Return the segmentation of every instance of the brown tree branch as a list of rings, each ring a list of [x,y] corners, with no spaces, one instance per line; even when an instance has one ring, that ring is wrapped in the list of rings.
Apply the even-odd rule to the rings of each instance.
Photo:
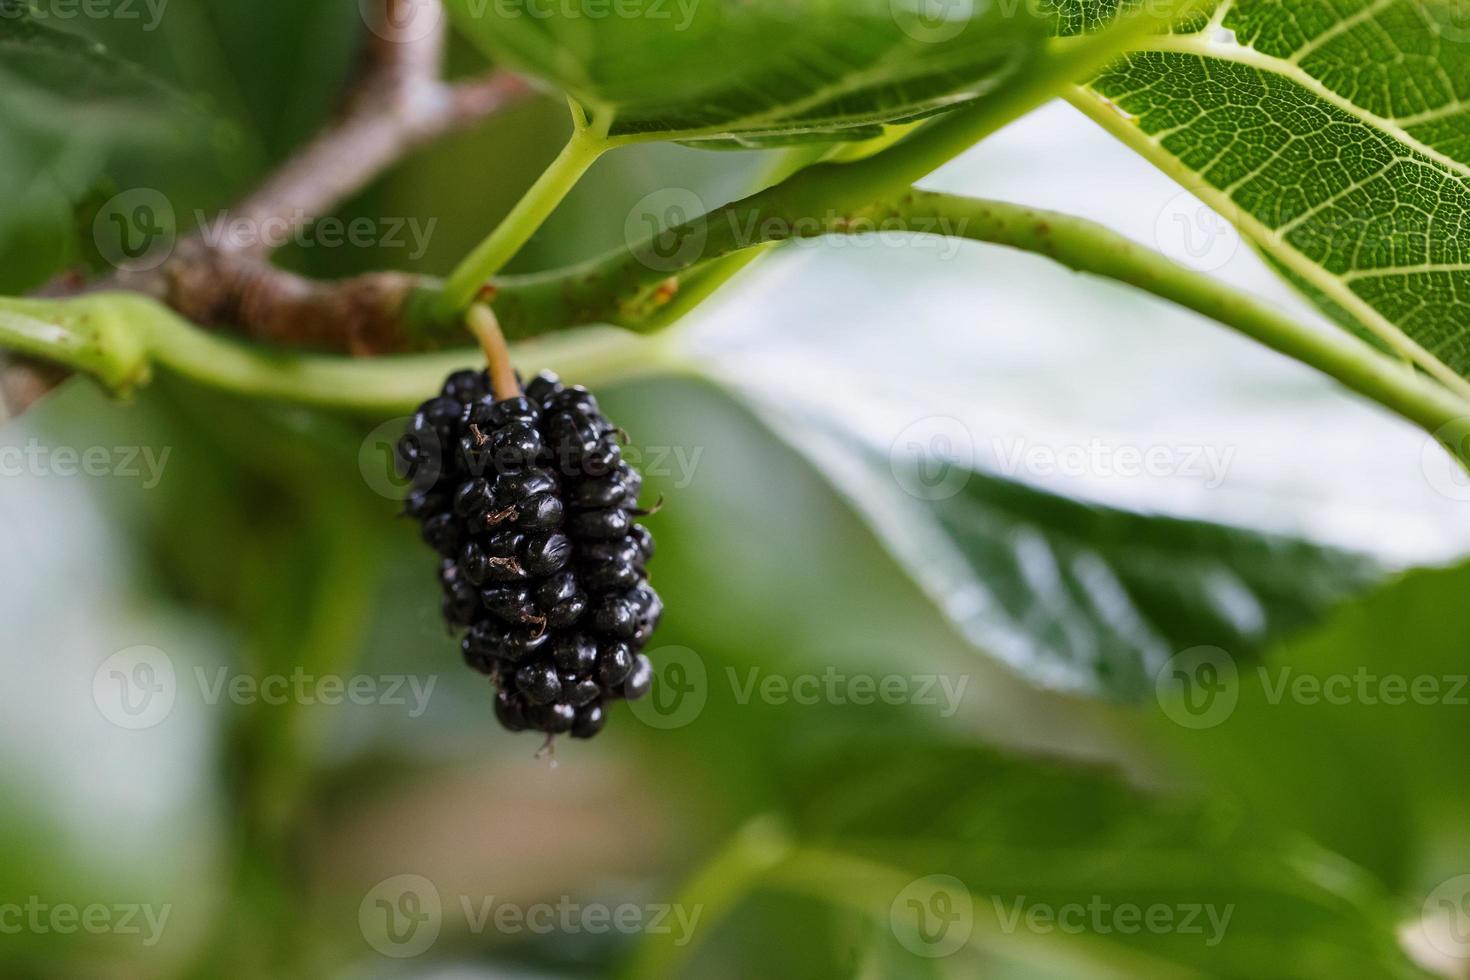
[[[313,280],[275,267],[252,255],[211,248],[193,239],[158,270],[163,274],[153,280],[154,296],[196,324],[232,328],[252,340],[273,346],[302,347],[365,356],[404,349],[400,309],[409,293],[422,279],[410,273],[378,272],[336,281]]]
[[[530,94],[527,83],[504,72],[452,84],[441,79],[446,16],[438,0],[382,0],[377,21],[368,25],[359,68],[337,119],[228,212],[220,231],[238,226],[249,231],[244,237],[191,235],[178,243],[166,261],[150,270],[124,269],[89,284],[70,272],[37,291],[37,295],[61,296],[93,291],[124,290],[150,294],[200,325],[233,329],[264,343],[371,354],[402,348],[400,305],[419,278],[396,272],[376,273],[336,282],[316,282],[270,265],[270,247],[354,195],[408,153],[431,140],[482,121]],[[9,414],[17,414],[66,377],[65,373],[18,359],[0,363],[0,393]]]
[[[340,117],[230,212],[231,221],[240,221],[255,231],[246,247],[222,241],[222,247],[266,251],[260,229],[269,227],[299,228],[354,195],[392,164],[423,143],[487,117],[528,94],[530,88],[515,76],[497,72],[485,78],[452,85],[440,80],[445,28],[442,7],[419,0],[384,0],[377,23],[370,24],[359,74]]]

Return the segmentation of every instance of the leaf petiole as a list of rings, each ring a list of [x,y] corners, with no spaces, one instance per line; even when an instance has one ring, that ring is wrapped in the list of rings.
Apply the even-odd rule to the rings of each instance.
[[[574,113],[574,130],[564,148],[493,232],[463,259],[448,277],[435,297],[433,313],[439,319],[453,319],[477,297],[485,284],[505,266],[536,232],[597,159],[616,144],[597,128],[587,125]]]

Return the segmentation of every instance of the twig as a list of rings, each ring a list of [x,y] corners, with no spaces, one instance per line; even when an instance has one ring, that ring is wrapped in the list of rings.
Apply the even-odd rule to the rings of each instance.
[[[23,413],[62,382],[69,374],[68,370],[46,362],[26,359],[9,359],[0,353],[0,424]]]
[[[228,213],[223,229],[239,225],[252,231],[243,241],[220,234],[207,243],[199,233],[179,241],[168,260],[151,270],[121,270],[90,284],[67,272],[33,295],[54,296],[121,290],[153,296],[200,325],[229,327],[253,339],[273,344],[343,351],[363,355],[403,348],[400,304],[419,279],[404,273],[377,273],[332,283],[314,281],[273,267],[267,260],[273,243],[291,240],[292,233],[353,196],[407,153],[429,141],[479,122],[528,95],[531,88],[518,78],[502,72],[453,84],[441,79],[445,16],[437,0],[383,0],[377,23],[370,24],[360,66],[338,118]],[[17,415],[66,377],[65,373],[17,360],[0,364],[0,387],[6,412]],[[399,31],[412,4],[416,27],[430,23],[428,30]]]
[[[437,3],[416,7],[415,20],[432,20],[432,29],[396,39],[394,28],[415,0],[385,0],[378,23],[371,25],[362,68],[340,117],[230,212],[230,218],[256,228],[283,224],[294,230],[350,197],[418,145],[487,117],[528,94],[529,86],[514,76],[498,72],[484,78],[451,85],[440,79],[444,36],[444,15]],[[238,249],[260,253],[266,250],[258,234]]]

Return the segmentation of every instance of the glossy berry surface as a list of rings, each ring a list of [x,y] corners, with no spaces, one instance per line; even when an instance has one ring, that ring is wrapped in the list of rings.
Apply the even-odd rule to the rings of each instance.
[[[493,713],[505,729],[590,738],[605,726],[609,702],[646,696],[653,682],[653,666],[642,652],[662,615],[662,603],[648,584],[647,563],[654,551],[652,535],[636,522],[641,476],[621,457],[620,431],[602,415],[595,396],[580,386],[566,386],[546,372],[528,382],[521,397],[496,401],[486,372],[461,371],[449,376],[441,391],[418,408],[397,448],[400,468],[416,485],[403,511],[420,524],[425,542],[438,553],[443,615],[451,629],[460,632],[464,662],[497,685]]]

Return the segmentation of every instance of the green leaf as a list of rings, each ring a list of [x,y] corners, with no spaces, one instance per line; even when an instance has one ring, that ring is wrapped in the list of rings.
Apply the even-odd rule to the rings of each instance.
[[[1177,711],[1157,721],[1170,746],[1220,789],[1231,792],[1254,810],[1303,832],[1367,868],[1392,887],[1409,890],[1463,873],[1464,814],[1470,806],[1470,777],[1459,749],[1470,736],[1470,623],[1448,611],[1456,609],[1470,587],[1470,566],[1453,569],[1416,571],[1334,614],[1324,627],[1275,648],[1256,665],[1222,663],[1219,710],[1210,700],[1199,700],[1201,724],[1177,725]]]
[[[1093,82],[1093,92],[1075,100],[1088,113],[1236,223],[1320,303],[1346,311],[1393,346],[1452,382],[1470,373],[1470,256],[1466,250],[1466,218],[1470,211],[1470,24],[1451,0],[1350,0],[1289,4],[1265,0],[1238,0],[1220,5],[1213,21],[1155,37]]]
[[[1315,623],[1323,612],[1381,580],[1382,570],[1368,558],[1290,538],[1205,522],[1148,515],[1074,501],[1026,485],[967,469],[959,460],[924,445],[915,459],[901,445],[886,454],[814,406],[791,404],[756,406],[771,428],[805,453],[865,518],[890,550],[972,644],[1044,686],[1131,702],[1151,694],[1157,672],[1178,652],[1207,644],[1249,655],[1290,633]],[[918,443],[949,437],[943,428],[914,436]]]
[[[104,168],[110,149],[120,145],[140,145],[183,137],[193,119],[179,96],[132,65],[86,39],[37,22],[19,0],[0,0],[0,166],[6,174],[8,192],[0,207],[0,249],[16,259],[0,275],[0,286],[7,290],[27,287],[62,266],[73,217],[71,207]]]
[[[1396,903],[1359,869],[1338,857],[1208,800],[1144,791],[1114,772],[1061,761],[1011,756],[960,744],[870,736],[799,748],[771,761],[787,786],[785,809],[750,828],[696,880],[680,901],[724,912],[733,886],[761,891],[753,906],[773,889],[792,891],[865,914],[871,934],[887,933],[908,949],[908,961],[931,957],[956,967],[951,975],[1013,976],[1023,966],[1041,976],[1256,977],[1419,976],[1395,941]],[[1000,960],[1005,971],[974,970],[975,953]]]
[[[82,37],[38,23],[20,0],[0,0],[0,117],[7,126],[89,141],[101,138],[137,140],[172,134],[178,129],[179,96],[135,66],[108,53],[105,48]]]
[[[768,145],[881,136],[883,124],[914,120],[963,105],[1002,86],[1039,53],[1045,41],[1045,23],[1025,6],[1015,11],[990,3],[954,5],[954,16],[933,18],[923,0],[751,0],[739,3],[647,0],[613,6],[606,16],[592,18],[573,5],[542,5],[529,0],[450,0],[459,25],[496,59],[546,80],[571,95],[613,137],[676,139],[707,145]]]

